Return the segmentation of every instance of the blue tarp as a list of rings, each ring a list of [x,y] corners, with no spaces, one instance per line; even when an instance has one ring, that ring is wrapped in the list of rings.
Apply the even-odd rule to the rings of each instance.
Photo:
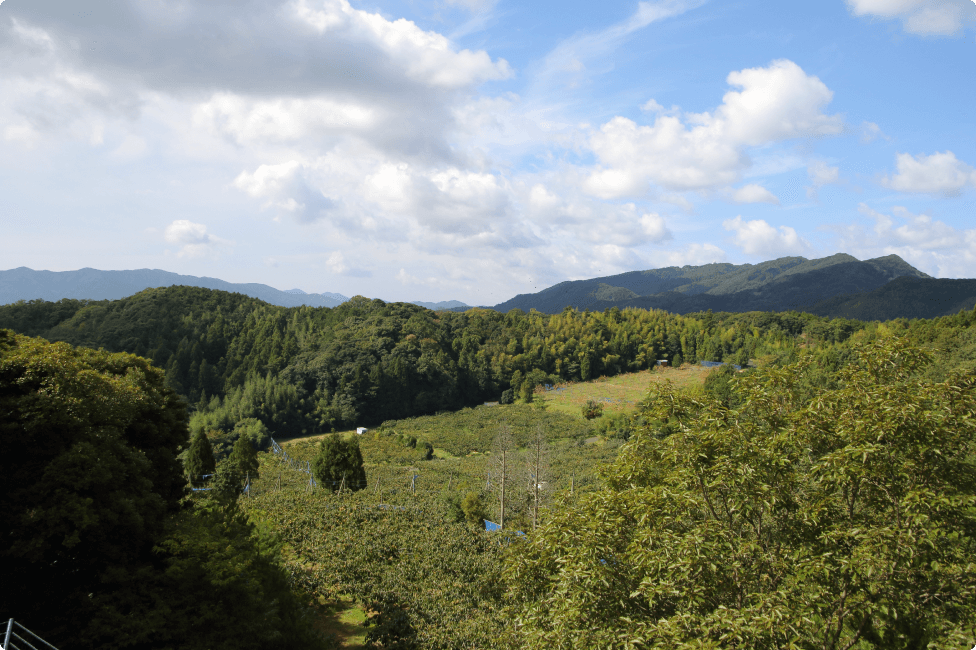
[[[700,364],[704,367],[712,368],[713,367],[719,367],[727,364],[722,362],[708,361],[701,361]],[[741,366],[736,364],[729,364],[737,370],[742,370]]]
[[[489,532],[495,532],[503,530],[500,525],[496,523],[492,522],[488,520],[484,520],[485,526],[485,530]],[[520,536],[524,537],[525,533],[522,531],[516,530],[515,533]]]

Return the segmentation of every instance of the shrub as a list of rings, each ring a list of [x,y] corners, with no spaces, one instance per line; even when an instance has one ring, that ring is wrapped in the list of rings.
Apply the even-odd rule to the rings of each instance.
[[[592,420],[602,416],[604,408],[602,404],[593,400],[587,400],[587,402],[583,405],[581,410],[584,418],[588,420]]]

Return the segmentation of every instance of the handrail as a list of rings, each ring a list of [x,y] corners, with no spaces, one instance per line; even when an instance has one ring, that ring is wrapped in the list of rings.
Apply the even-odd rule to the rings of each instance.
[[[10,617],[7,625],[3,645],[0,646],[0,650],[24,650],[25,648],[31,650],[43,650],[34,645],[29,641],[18,634],[19,629],[34,639],[36,643],[43,644],[43,647],[51,650],[57,650],[57,648]],[[20,641],[22,645],[16,644],[13,641]]]

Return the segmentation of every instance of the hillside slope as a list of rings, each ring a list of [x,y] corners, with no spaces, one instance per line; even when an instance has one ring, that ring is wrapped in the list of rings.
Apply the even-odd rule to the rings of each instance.
[[[878,320],[883,321],[899,318],[931,318],[956,314],[962,310],[972,310],[976,304],[976,279],[938,279],[904,276],[872,291],[846,296],[839,296],[821,301],[803,310],[821,316],[849,318],[860,320]]]
[[[863,261],[846,254],[838,254],[826,258],[811,260],[801,257],[785,257],[755,265],[711,264],[700,266],[671,267],[561,283],[535,294],[522,294],[493,308],[505,312],[515,307],[526,311],[533,309],[547,313],[558,313],[568,305],[581,309],[601,310],[614,306],[664,309],[676,313],[688,313],[707,310],[732,312],[802,310],[827,299],[873,291],[900,277],[933,279],[894,255]]]

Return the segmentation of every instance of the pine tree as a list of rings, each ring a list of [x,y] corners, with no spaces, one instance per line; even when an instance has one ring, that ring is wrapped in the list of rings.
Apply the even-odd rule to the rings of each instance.
[[[233,449],[228,460],[235,465],[237,470],[241,476],[255,478],[258,476],[258,465],[257,452],[250,440],[246,435],[241,435],[234,444]]]
[[[338,491],[340,487],[344,489],[359,490],[366,486],[366,475],[361,451],[359,445],[358,439],[344,440],[340,434],[331,434],[321,444],[319,453],[313,462],[313,471],[316,479],[320,485],[333,491]]]
[[[201,428],[194,436],[184,462],[185,471],[192,485],[197,486],[203,484],[203,475],[213,474],[216,466],[210,441]]]

